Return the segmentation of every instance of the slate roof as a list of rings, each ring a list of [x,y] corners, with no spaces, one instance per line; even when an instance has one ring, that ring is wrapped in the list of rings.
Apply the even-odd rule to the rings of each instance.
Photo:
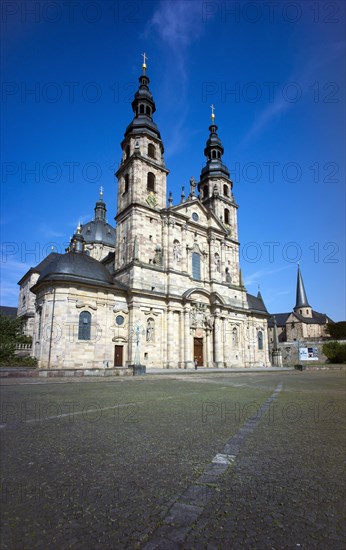
[[[254,311],[268,314],[268,312],[263,301],[261,297],[257,297],[247,293],[247,299],[249,308]]]
[[[101,243],[110,246],[114,247],[115,243],[116,235],[115,228],[113,227],[104,220],[97,219],[92,221],[91,221],[82,226],[81,233],[84,239],[87,244],[92,243]]]
[[[293,312],[288,312],[290,313],[278,313],[272,314],[268,321],[268,327],[272,328],[274,325],[273,317],[275,315],[278,328],[279,326],[281,327],[285,326],[286,323],[288,318],[291,314]]]
[[[312,310],[312,318],[303,317],[303,316],[295,312],[283,313],[278,313],[272,314],[269,320],[268,319],[268,324],[269,328],[273,328],[274,324],[273,320],[274,314],[276,318],[277,326],[283,327],[286,323],[289,316],[292,315],[297,318],[298,321],[307,324],[316,324],[323,325],[329,322],[333,323],[334,321],[325,314],[320,313]]]
[[[99,286],[108,286],[114,289],[127,290],[127,287],[118,281],[114,281],[110,273],[102,263],[86,254],[74,252],[64,254],[60,254],[43,269],[37,282],[31,290],[35,289],[43,282],[51,281],[58,282],[77,282]]]
[[[30,268],[20,280],[17,284],[20,285],[24,280],[26,278],[32,273],[41,273],[44,268],[50,263],[58,256],[60,256],[60,254],[53,252],[51,252],[48,256],[41,261],[37,266],[33,267]]]

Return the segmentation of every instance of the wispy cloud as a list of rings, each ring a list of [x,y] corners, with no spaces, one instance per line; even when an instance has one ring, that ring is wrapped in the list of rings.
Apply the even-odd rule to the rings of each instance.
[[[44,223],[40,225],[39,229],[40,233],[44,234],[46,238],[47,237],[61,238],[65,236],[63,232],[56,230],[48,226],[48,225]]]
[[[314,75],[320,68],[329,63],[333,59],[344,53],[345,47],[345,41],[327,44],[323,43],[323,48],[318,51],[312,51],[308,59],[303,66],[299,67],[287,78],[287,82],[296,83],[304,94],[308,90]],[[288,101],[278,93],[274,103],[268,105],[256,119],[251,127],[240,143],[239,147],[243,146],[253,139],[271,123],[278,119],[288,111],[296,106],[296,102]]]
[[[174,93],[174,121],[171,127],[169,141],[166,148],[166,157],[168,158],[184,146],[182,136],[189,137],[189,132],[186,132],[185,125],[189,109],[188,94],[188,57],[187,52],[189,45],[199,39],[203,32],[205,24],[202,15],[203,3],[198,0],[196,1],[177,0],[173,2],[163,0],[158,6],[146,28],[144,36],[154,32],[163,46],[168,49],[169,63],[169,80],[161,88],[167,90],[167,95],[172,94],[171,82],[173,77],[175,82]]]
[[[289,265],[274,269],[265,269],[256,271],[249,275],[244,278],[244,282],[246,286],[254,285],[255,284],[259,284],[262,279],[271,275],[272,275],[276,274],[285,270],[292,269],[292,265]]]

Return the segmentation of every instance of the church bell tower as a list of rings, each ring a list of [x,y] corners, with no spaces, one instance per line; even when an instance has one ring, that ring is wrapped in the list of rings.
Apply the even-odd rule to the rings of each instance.
[[[148,244],[145,239],[149,239],[161,242],[160,236],[155,234],[158,230],[145,230],[148,220],[154,225],[158,225],[160,209],[166,208],[166,178],[169,171],[166,168],[164,160],[164,148],[159,130],[153,118],[156,108],[154,100],[149,88],[149,79],[147,75],[146,54],[143,54],[142,73],[139,78],[139,87],[132,102],[132,106],[134,117],[126,129],[121,145],[122,151],[121,165],[115,175],[118,179],[117,208],[116,220],[117,228],[115,259],[115,271],[121,269],[138,257],[139,252],[141,261],[148,262]]]
[[[210,133],[204,151],[207,160],[206,165],[201,172],[199,185],[200,199],[204,206],[213,212],[218,219],[222,222],[228,231],[230,237],[235,240],[238,240],[237,219],[237,205],[235,204],[232,192],[233,184],[227,167],[222,161],[224,150],[222,143],[217,133],[218,128],[215,123],[215,118],[214,107],[212,104],[211,124],[209,128]]]

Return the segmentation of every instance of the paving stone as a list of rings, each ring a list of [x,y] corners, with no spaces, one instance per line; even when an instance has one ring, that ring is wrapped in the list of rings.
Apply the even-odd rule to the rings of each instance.
[[[197,506],[183,503],[177,502],[172,507],[168,514],[164,520],[165,523],[183,526],[191,525],[197,518],[202,512],[202,508]]]

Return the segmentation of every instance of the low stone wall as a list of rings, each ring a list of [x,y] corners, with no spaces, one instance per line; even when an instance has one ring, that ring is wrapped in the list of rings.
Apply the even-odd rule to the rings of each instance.
[[[322,349],[323,345],[329,341],[332,341],[329,339],[327,340],[321,340],[299,341],[299,348],[317,348],[318,352],[318,361],[300,361],[298,355],[298,341],[292,341],[284,342],[279,344],[279,348],[282,353],[282,361],[283,365],[292,366],[299,363],[302,363],[306,365],[316,365],[329,363],[327,357],[323,354]],[[270,350],[270,357],[271,355],[271,348]]]
[[[87,376],[107,377],[128,376],[134,376],[138,374],[134,372],[133,367],[119,367],[104,369],[33,369],[27,368],[13,367],[8,369],[4,368],[0,369],[0,378],[23,377],[27,377],[60,378],[64,377],[69,378],[79,378]]]

